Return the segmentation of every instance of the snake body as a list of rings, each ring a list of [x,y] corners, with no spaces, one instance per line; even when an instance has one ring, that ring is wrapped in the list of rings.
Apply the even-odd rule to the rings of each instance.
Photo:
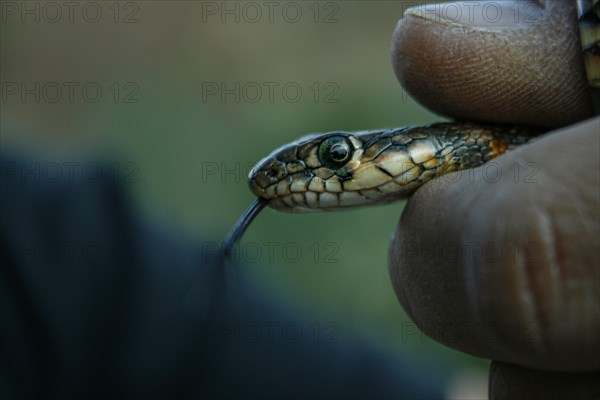
[[[591,90],[595,108],[597,112],[600,112],[600,0],[577,0],[576,4],[577,6],[582,50],[586,73]]]
[[[525,127],[452,122],[434,124],[421,127],[406,127],[391,129],[357,132],[333,132],[305,137],[276,150],[257,164],[249,174],[249,187],[257,197],[267,200],[270,207],[287,212],[303,212],[335,209],[385,203],[406,197],[427,181],[453,171],[476,167],[529,140],[541,132]]]

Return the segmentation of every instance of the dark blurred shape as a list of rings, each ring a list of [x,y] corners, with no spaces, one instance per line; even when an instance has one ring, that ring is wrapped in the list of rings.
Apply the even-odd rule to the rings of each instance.
[[[276,301],[242,280],[234,307],[229,300],[233,296],[223,274],[213,271],[200,251],[201,243],[185,243],[173,233],[141,218],[131,207],[124,189],[107,174],[93,182],[74,175],[50,182],[40,174],[40,161],[7,154],[2,154],[0,245],[0,398],[74,399],[79,398],[349,398],[441,399],[444,379],[438,372],[418,370],[409,363],[381,353],[366,341],[339,334],[335,323],[324,323],[316,328],[307,316],[277,308]],[[214,279],[210,312],[194,314],[181,305],[196,279]],[[102,169],[109,164],[93,163]]]

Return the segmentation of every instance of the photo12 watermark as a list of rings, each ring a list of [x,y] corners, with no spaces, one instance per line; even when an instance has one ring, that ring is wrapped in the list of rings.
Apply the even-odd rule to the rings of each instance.
[[[427,326],[418,326],[412,322],[402,322],[400,339],[401,343],[425,343],[433,339],[440,341],[447,344],[460,343],[480,343],[497,344],[504,343],[509,337],[516,341],[528,343],[535,343],[539,342],[540,325],[532,322],[528,323],[499,325],[478,323],[459,323],[450,325],[438,324],[430,324]]]
[[[412,241],[404,241],[399,244],[399,249],[394,253],[400,257],[401,262],[406,263],[422,262],[427,263],[445,264],[449,262],[470,265],[477,261],[491,264],[500,263],[514,263],[521,262],[532,264],[539,263],[542,259],[542,245],[535,241],[504,243],[492,241],[457,241],[449,240],[445,242],[441,242],[433,245]]]
[[[224,343],[267,344],[275,344],[279,343],[294,344],[301,342],[317,344],[336,344],[340,342],[340,327],[338,323],[329,321],[322,322],[316,321],[308,324],[291,321],[248,321],[244,322],[205,322],[201,324],[199,340],[205,343],[214,342]]]
[[[207,161],[200,164],[200,183],[218,183],[222,184],[231,183],[238,183],[247,181],[250,172],[256,164],[255,162],[239,162]]]
[[[316,241],[305,243],[294,241],[287,241],[283,242],[275,241],[254,242],[250,241],[236,244],[232,249],[228,259],[229,262],[244,264],[272,264],[276,263],[287,264],[311,263],[314,264],[336,264],[340,262],[340,245],[336,242],[330,241],[322,242]],[[220,250],[221,242],[204,242],[201,247],[202,249],[202,263],[209,263],[217,254]]]
[[[483,164],[478,168],[455,171],[451,175],[445,174],[436,177],[432,184],[442,184],[473,183],[479,181],[490,183],[498,183],[504,178],[515,184],[538,184],[540,180],[539,167],[535,162],[516,162],[506,166],[492,160]],[[248,177],[256,162],[236,162],[214,161],[205,161],[200,164],[200,183],[218,183],[222,184],[246,182]],[[409,184],[413,181],[416,174],[420,172],[420,166],[413,163],[399,162],[398,170],[405,171],[394,178],[398,184]]]
[[[117,162],[107,164],[95,162],[67,161],[31,162],[4,161],[0,162],[0,181],[4,183],[35,184],[68,184],[83,183],[90,184],[110,181],[119,184],[126,184],[139,183],[139,164],[131,161]]]
[[[67,23],[72,24],[79,23],[94,24],[105,21],[109,21],[114,23],[131,24],[140,22],[140,6],[138,2],[128,1],[1,1],[0,6],[0,19],[3,24],[48,24]]]
[[[491,26],[509,24],[531,25],[541,21],[543,8],[540,6],[528,1],[515,0],[511,1],[505,0],[501,1],[463,1],[439,2],[424,4],[421,2],[402,2],[403,12],[399,15],[405,15],[406,10],[411,15],[416,15],[421,17],[420,21],[425,23],[432,20],[439,23],[453,23],[470,25],[483,24]]]
[[[511,182],[515,184],[536,184],[540,183],[541,177],[539,173],[540,169],[537,163],[533,162],[522,162],[518,161],[507,165],[492,160],[484,163],[475,169],[475,167],[462,170],[456,171],[451,174],[444,174],[438,177],[432,182],[457,184],[458,183],[465,183],[484,182],[493,184],[501,182]],[[406,168],[409,173],[412,164],[408,164]],[[408,180],[411,174],[406,174]],[[462,156],[459,152],[456,156]]]
[[[36,267],[43,268],[58,265],[65,267],[69,266],[79,268],[85,265],[95,265],[105,263],[112,264],[116,262],[126,265],[137,265],[141,262],[138,251],[133,250],[138,248],[138,243],[130,243],[124,242],[116,244],[91,240],[61,240],[57,239],[44,241],[36,240],[26,240],[16,241],[11,245],[7,246],[9,252],[14,258],[24,263],[35,263]]]
[[[136,82],[130,81],[119,82],[73,81],[33,81],[29,82],[23,81],[3,81],[0,85],[0,98],[2,103],[89,103],[110,102],[118,104],[132,104],[139,103],[140,86]]]
[[[206,81],[201,83],[201,99],[202,103],[214,102],[221,103],[297,103],[303,100],[321,104],[331,104],[339,103],[340,87],[336,82],[320,82],[316,81],[303,83],[295,81],[288,81],[284,82],[276,81],[251,81],[247,82],[235,81],[231,82],[219,81]]]
[[[201,22],[206,23],[244,23],[248,24],[255,23],[287,23],[294,24],[303,21],[308,21],[317,24],[332,24],[340,22],[340,11],[342,2],[324,1],[203,1]]]

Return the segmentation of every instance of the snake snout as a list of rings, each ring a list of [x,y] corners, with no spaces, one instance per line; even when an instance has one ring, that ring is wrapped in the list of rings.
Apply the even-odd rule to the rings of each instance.
[[[287,176],[286,164],[274,158],[267,158],[258,163],[250,172],[248,177],[248,181],[251,191],[258,197],[268,199],[270,198],[265,191],[268,187],[277,183]]]

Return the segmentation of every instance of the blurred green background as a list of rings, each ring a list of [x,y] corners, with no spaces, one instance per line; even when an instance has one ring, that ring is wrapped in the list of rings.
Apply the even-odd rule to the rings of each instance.
[[[307,133],[334,130],[358,130],[427,123],[442,119],[419,106],[402,90],[392,71],[389,53],[391,33],[406,7],[420,2],[381,1],[275,2],[271,13],[267,3],[177,1],[99,2],[92,9],[81,2],[70,18],[65,7],[56,22],[56,12],[36,2],[25,2],[38,16],[3,9],[1,35],[1,82],[41,84],[41,99],[37,103],[32,96],[9,95],[5,85],[2,103],[2,146],[24,143],[61,156],[88,151],[119,153],[122,163],[133,162],[140,168],[134,171],[121,171],[123,177],[132,172],[136,182],[126,182],[141,210],[182,236],[180,240],[221,239],[253,199],[244,180],[251,165],[276,147]],[[290,215],[268,210],[258,217],[245,238],[239,253],[248,266],[247,273],[274,293],[279,302],[296,305],[315,315],[325,311],[339,315],[342,329],[370,336],[375,342],[402,357],[439,362],[449,368],[486,370],[487,362],[452,351],[415,332],[396,299],[388,276],[386,256],[390,235],[402,211],[403,202],[387,206],[324,214]],[[102,96],[93,103],[80,90],[91,81],[102,89]],[[65,91],[55,103],[48,82],[58,83]],[[72,101],[68,98],[64,82],[78,82]],[[267,84],[273,87],[271,99]]]

